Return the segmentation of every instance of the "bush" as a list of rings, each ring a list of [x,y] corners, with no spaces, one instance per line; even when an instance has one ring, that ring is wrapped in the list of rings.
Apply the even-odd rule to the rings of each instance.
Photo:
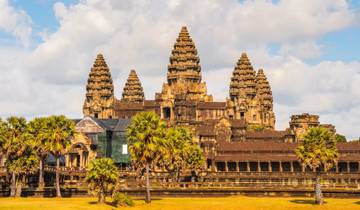
[[[125,193],[115,192],[113,196],[113,204],[116,206],[134,206],[134,202],[132,198],[130,197]]]

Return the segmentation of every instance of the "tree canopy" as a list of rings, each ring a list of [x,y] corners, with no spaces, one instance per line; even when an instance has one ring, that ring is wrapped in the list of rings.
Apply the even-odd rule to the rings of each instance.
[[[117,168],[111,158],[100,158],[94,160],[90,162],[87,168],[87,170],[86,181],[90,184],[90,188],[95,190],[95,191],[98,195],[98,201],[103,203],[105,200],[106,191],[112,189],[110,188],[114,187],[118,179],[119,175]]]

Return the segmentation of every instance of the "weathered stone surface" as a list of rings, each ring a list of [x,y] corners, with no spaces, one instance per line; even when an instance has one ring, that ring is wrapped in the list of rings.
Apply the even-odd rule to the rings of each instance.
[[[113,116],[114,92],[114,88],[110,70],[106,63],[102,54],[98,54],[89,74],[88,80],[86,88],[86,98],[83,107],[83,112],[84,116],[90,116],[98,118],[112,118]]]
[[[140,103],[144,101],[144,94],[142,86],[140,81],[135,70],[131,70],[128,78],[124,88],[123,90],[122,97],[121,101],[126,102],[136,102]]]

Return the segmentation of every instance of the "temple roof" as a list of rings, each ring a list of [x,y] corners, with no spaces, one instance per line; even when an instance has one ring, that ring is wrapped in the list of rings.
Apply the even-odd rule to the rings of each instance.
[[[254,71],[250,61],[248,58],[246,53],[242,53],[242,54],[237,63],[234,69],[232,77],[231,76],[230,88],[229,95],[230,93],[230,98],[237,98],[242,97],[246,98],[248,97],[252,98],[255,96],[256,92],[255,71]]]
[[[189,34],[187,27],[183,26],[175,43],[170,58],[170,64],[168,67],[168,73],[167,78],[170,85],[177,82],[188,82],[190,81],[196,83],[201,83],[201,68],[199,63],[200,61],[195,45]]]
[[[131,70],[128,77],[127,81],[123,90],[122,97],[121,101],[128,102],[143,102],[144,100],[144,94],[142,86],[140,81],[135,70]]]

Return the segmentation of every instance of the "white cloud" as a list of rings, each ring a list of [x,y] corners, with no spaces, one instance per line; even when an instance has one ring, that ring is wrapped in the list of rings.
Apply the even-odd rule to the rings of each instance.
[[[2,30],[12,34],[14,36],[21,41],[21,42],[24,46],[28,47],[30,43],[32,29],[31,24],[32,22],[30,17],[22,10],[20,10],[16,9],[9,4],[8,0],[0,0],[0,32]]]
[[[73,117],[80,117],[88,73],[97,53],[102,52],[111,68],[115,84],[115,93],[119,98],[130,69],[136,69],[146,91],[145,95],[149,99],[153,98],[156,91],[160,91],[166,76],[168,60],[173,44],[182,25],[187,25],[197,46],[201,61],[203,78],[207,83],[209,92],[218,100],[224,101],[228,93],[228,87],[233,66],[242,52],[247,51],[255,68],[264,68],[272,85],[276,104],[275,109],[279,128],[286,127],[291,113],[310,112],[321,114],[321,120],[335,124],[339,131],[350,137],[360,135],[352,128],[354,123],[360,124],[358,106],[360,95],[357,86],[360,79],[359,70],[359,63],[329,62],[324,61],[316,65],[308,65],[302,60],[321,56],[322,47],[316,43],[325,34],[342,29],[355,24],[356,14],[350,9],[347,0],[323,0],[313,1],[287,0],[274,4],[269,0],[247,1],[241,3],[237,0],[218,1],[208,0],[160,0],[153,2],[142,0],[82,0],[78,4],[66,6],[61,2],[54,4],[54,12],[60,25],[54,33],[43,33],[45,40],[33,50],[17,52],[3,60],[14,60],[10,63],[0,60],[0,67],[6,67],[7,74],[2,79],[0,94],[7,95],[10,91],[13,95],[0,102],[1,116],[15,113],[30,116],[58,113],[63,113]],[[280,50],[278,55],[269,54],[270,44],[279,44]],[[5,50],[0,51],[1,56],[7,54]]]

